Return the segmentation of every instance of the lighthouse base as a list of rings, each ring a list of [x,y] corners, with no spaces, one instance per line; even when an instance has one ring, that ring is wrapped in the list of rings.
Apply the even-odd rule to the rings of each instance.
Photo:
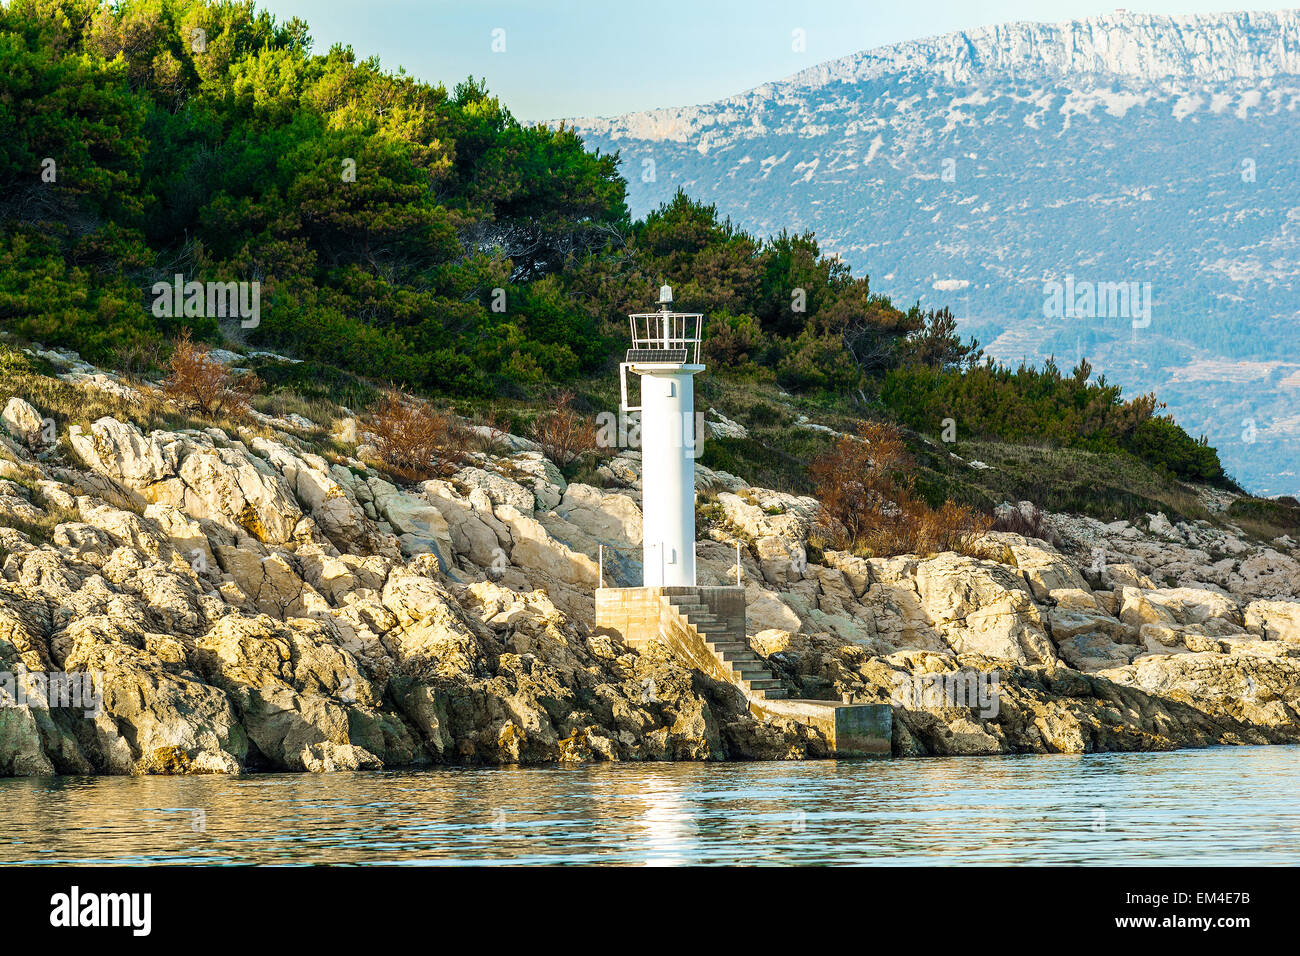
[[[618,637],[636,650],[644,650],[652,641],[666,645],[682,662],[716,680],[734,685],[744,694],[749,711],[759,718],[791,720],[818,730],[834,757],[888,756],[891,752],[892,710],[888,704],[848,704],[843,702],[789,698],[790,689],[749,645],[746,637],[745,594],[743,587],[678,587],[603,588],[596,590],[596,631]]]

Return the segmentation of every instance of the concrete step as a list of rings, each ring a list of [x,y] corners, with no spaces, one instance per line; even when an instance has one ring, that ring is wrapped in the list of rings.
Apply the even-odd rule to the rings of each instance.
[[[722,660],[732,665],[743,664],[757,664],[766,668],[769,666],[765,660],[752,651],[746,650],[741,651],[727,652],[717,656]]]
[[[699,611],[707,609],[707,605],[699,602],[691,601],[687,599],[679,600],[669,597],[669,604],[680,611]]]
[[[718,619],[703,605],[680,605],[672,604],[670,605],[679,617],[692,623],[708,622],[717,627]]]
[[[707,635],[711,637],[716,631],[716,626],[711,622],[693,618],[686,618],[687,622],[703,635]]]
[[[747,681],[772,679],[772,673],[762,662],[729,662],[731,669]]]
[[[765,691],[773,689],[778,689],[782,687],[781,683],[778,679],[769,677],[753,680],[747,680],[746,682],[751,690],[761,690]]]
[[[712,629],[725,629],[726,625],[724,621],[720,620],[715,614],[706,610],[691,611],[682,611],[678,608],[677,612],[679,616],[694,623],[701,622],[707,623]]]
[[[769,700],[784,699],[788,699],[788,692],[783,688],[774,688],[769,690],[757,690],[753,691],[754,695]]]

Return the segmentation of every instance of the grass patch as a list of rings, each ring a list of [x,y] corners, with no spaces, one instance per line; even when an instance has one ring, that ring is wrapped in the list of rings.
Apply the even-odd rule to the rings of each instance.
[[[42,475],[38,470],[26,465],[19,465],[16,473],[5,479],[10,484],[26,491],[25,497],[41,512],[37,517],[30,519],[11,513],[5,520],[5,525],[24,534],[30,543],[38,547],[51,542],[56,527],[63,522],[77,522],[81,520],[78,510],[55,504],[36,485]],[[5,555],[0,555],[1,562]]]
[[[1244,530],[1270,540],[1285,535],[1295,538],[1300,536],[1300,506],[1272,499],[1242,498],[1232,503],[1226,514]]]
[[[215,425],[230,432],[240,423],[222,416],[209,420],[184,412],[166,400],[159,390],[142,386],[137,389],[138,401],[131,401],[98,388],[68,383],[53,377],[41,368],[41,362],[7,346],[0,346],[0,397],[19,396],[55,421],[58,431],[63,435],[73,423],[88,428],[94,421],[106,416],[134,424],[146,432],[153,429],[177,430],[206,428]]]
[[[327,364],[311,361],[291,362],[261,357],[248,364],[247,368],[255,373],[264,384],[264,396],[274,399],[283,399],[286,412],[295,412],[318,421],[299,407],[318,408],[327,403],[331,406],[345,406],[355,411],[372,405],[380,397],[377,389],[357,376]],[[289,407],[288,402],[298,403],[298,407]]]
[[[76,510],[54,505],[46,505],[41,516],[31,522],[14,516],[7,521],[7,525],[25,534],[32,544],[38,546],[49,543],[52,539],[55,528],[61,523],[81,521],[80,515]]]
[[[935,507],[946,498],[989,511],[1000,502],[1030,500],[1045,510],[1086,515],[1105,521],[1138,519],[1148,513],[1163,512],[1172,520],[1212,520],[1212,516],[1192,489],[1125,454],[1098,453],[1079,449],[986,442],[970,442],[939,448],[919,440],[912,443],[918,464],[917,489]],[[993,466],[986,470],[969,467],[972,459]],[[948,454],[949,447],[967,463],[957,461]]]
[[[707,468],[724,471],[740,476],[755,486],[796,494],[809,494],[813,487],[807,471],[808,458],[792,452],[788,447],[777,447],[752,436],[747,438],[711,438],[705,441],[699,462]]]

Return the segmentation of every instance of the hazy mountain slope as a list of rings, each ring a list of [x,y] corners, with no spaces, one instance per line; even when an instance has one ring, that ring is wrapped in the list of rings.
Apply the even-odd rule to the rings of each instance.
[[[1131,390],[1155,390],[1189,431],[1208,434],[1231,472],[1257,493],[1300,492],[1300,174],[1300,12],[1171,17],[1122,14],[1056,25],[1018,23],[891,46],[834,61],[714,104],[576,121],[589,146],[622,150],[633,212],[639,216],[683,186],[759,233],[808,228],[901,303],[948,304],[1003,361],[1090,358],[1099,371]],[[1100,306],[1081,301],[1078,315],[1053,306],[1047,281],[1065,282],[1126,284],[1130,302],[1102,293]]]

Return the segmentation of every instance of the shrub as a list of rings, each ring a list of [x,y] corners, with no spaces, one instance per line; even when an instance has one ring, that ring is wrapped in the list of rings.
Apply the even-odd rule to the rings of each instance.
[[[1215,449],[1209,446],[1206,438],[1194,439],[1168,417],[1155,417],[1140,423],[1126,443],[1127,449],[1139,458],[1152,463],[1163,464],[1174,476],[1191,481],[1220,482],[1224,480],[1224,472]]]
[[[509,422],[499,408],[492,407],[478,424],[481,428],[467,433],[467,440],[471,447],[486,454],[500,454],[506,449],[505,438],[509,431]]]
[[[831,544],[866,555],[931,554],[948,550],[970,553],[975,537],[989,528],[990,519],[949,500],[936,509],[926,504],[916,493],[911,471],[913,464],[897,428],[882,422],[862,421],[855,436],[842,436],[831,450],[814,461],[810,469],[823,510],[815,532]]]
[[[146,373],[163,364],[161,359],[162,349],[160,342],[147,341],[140,343],[125,342],[111,350],[111,366],[129,380],[141,380]]]
[[[1059,548],[1063,543],[1061,537],[1051,526],[1042,510],[1036,505],[1030,504],[1026,510],[1016,507],[1002,507],[991,524],[990,530],[1017,534],[1025,537],[1039,539]]]
[[[194,409],[204,416],[213,417],[223,414],[232,418],[242,417],[250,411],[249,399],[259,385],[255,375],[247,374],[236,377],[227,366],[211,357],[208,346],[191,342],[189,330],[185,329],[174,343],[173,350],[167,364],[168,374],[162,383],[164,394],[181,406]]]
[[[1229,486],[1216,452],[1204,439],[1195,440],[1168,417],[1153,417],[1161,406],[1151,393],[1124,400],[1120,388],[1106,383],[1104,376],[1093,381],[1091,366],[1084,360],[1069,374],[1063,374],[1051,359],[1040,369],[1022,365],[1015,370],[988,362],[961,370],[910,365],[888,370],[881,385],[880,401],[902,425],[934,435],[947,417],[957,418],[963,438],[991,437],[1010,442],[1033,442],[1111,453],[1125,450],[1140,460],[1184,480],[1202,481]]]
[[[740,369],[760,361],[767,347],[767,343],[758,320],[747,314],[736,316],[725,312],[709,317],[709,333],[702,344],[706,363]]]
[[[559,467],[565,468],[598,451],[597,431],[594,421],[590,418],[582,415],[572,407],[574,396],[572,392],[562,392],[557,397],[553,408],[538,418],[533,424],[532,437],[541,447],[545,455]]]
[[[437,411],[426,402],[412,398],[399,391],[391,390],[384,394],[365,418],[363,427],[372,434],[381,462],[396,475],[408,481],[417,481],[453,473],[462,461],[466,435],[450,414]]]
[[[778,362],[777,380],[783,387],[799,391],[824,391],[845,392],[860,385],[861,373],[844,347],[842,336],[834,333],[818,334],[813,328],[807,328],[791,343],[791,347]]]

